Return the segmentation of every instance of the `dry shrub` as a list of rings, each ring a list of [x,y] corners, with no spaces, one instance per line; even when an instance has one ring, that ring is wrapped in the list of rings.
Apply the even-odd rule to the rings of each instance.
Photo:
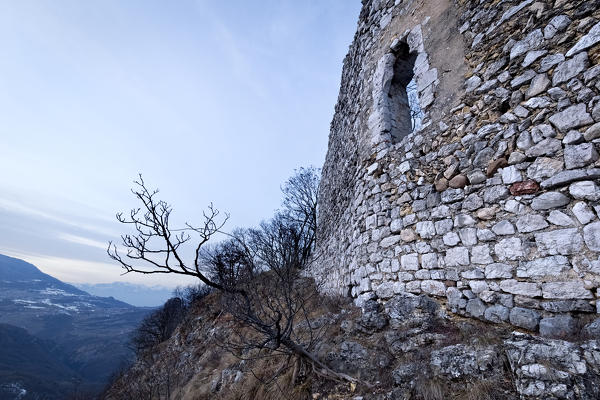
[[[503,343],[503,339],[506,332],[500,327],[497,328],[488,324],[485,324],[474,322],[464,322],[460,324],[461,343],[471,343],[482,346],[489,346],[501,344]]]
[[[458,400],[502,400],[506,398],[499,387],[499,382],[494,382],[487,380],[479,380],[472,383],[467,384],[466,391],[461,395],[459,395]]]
[[[440,381],[434,378],[432,379],[419,379],[415,387],[415,394],[417,399],[426,400],[444,400],[447,398],[444,394],[444,387]]]
[[[352,298],[347,296],[337,295],[321,295],[318,299],[320,302],[320,307],[323,311],[328,312],[335,314],[339,313],[343,310],[347,310],[353,306]]]
[[[215,399],[224,400],[304,400],[310,399],[310,381],[304,381],[302,384],[296,385],[292,381],[294,374],[293,362],[291,366],[286,360],[279,357],[253,360],[251,367],[252,373],[245,373],[243,379],[239,382],[223,389]]]

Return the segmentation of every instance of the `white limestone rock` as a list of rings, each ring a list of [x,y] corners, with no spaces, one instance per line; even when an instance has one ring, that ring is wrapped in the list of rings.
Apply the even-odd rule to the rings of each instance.
[[[465,90],[467,93],[472,92],[480,86],[482,82],[482,80],[479,76],[475,75],[473,75],[473,76],[466,80],[465,83]]]
[[[495,234],[500,235],[511,235],[515,233],[515,231],[514,227],[509,221],[505,220],[503,220],[493,225],[492,230]]]
[[[469,250],[465,247],[455,247],[447,250],[445,258],[445,265],[450,267],[455,266],[462,266],[469,265]]]
[[[517,268],[517,277],[523,278],[532,277],[557,276],[571,268],[567,257],[563,256],[548,256],[550,257],[539,258],[526,262],[522,262]]]
[[[587,224],[595,219],[595,215],[593,211],[589,208],[585,202],[577,202],[572,209],[573,213],[579,222],[583,225]]]
[[[600,222],[595,222],[587,225],[583,228],[585,242],[588,248],[593,251],[600,252]]]
[[[548,120],[561,132],[566,133],[571,129],[578,128],[582,126],[590,124],[594,122],[590,115],[586,109],[586,105],[579,103],[580,104],[573,105],[567,108],[562,111],[552,115]]]
[[[586,289],[582,281],[568,281],[564,282],[550,282],[542,284],[542,292],[543,298],[552,299],[584,299],[593,298],[593,295],[590,290]]]
[[[547,56],[542,59],[540,63],[539,72],[546,72],[556,65],[565,60],[565,58],[563,54],[559,53],[555,54],[552,54]]]
[[[477,294],[481,293],[481,292],[489,289],[489,287],[485,280],[473,280],[469,282],[469,286],[471,289],[473,293]]]
[[[542,140],[538,143],[525,151],[525,154],[529,157],[552,156],[561,150],[562,150],[562,144],[560,140],[552,138],[547,138]]]
[[[450,246],[454,246],[460,242],[460,239],[457,233],[453,232],[447,232],[443,237],[443,241],[445,245]]]
[[[475,264],[488,264],[493,263],[493,258],[491,257],[488,245],[481,245],[477,246],[474,246],[471,251],[471,262]]]
[[[551,83],[549,79],[545,73],[541,73],[536,75],[532,80],[528,89],[525,94],[525,98],[528,99],[532,98],[540,94],[545,92],[547,90]]]
[[[406,254],[401,256],[400,260],[401,268],[406,271],[410,271],[414,270],[415,271],[419,269],[419,257],[417,253],[413,253],[409,254]]]
[[[570,169],[583,167],[598,160],[599,156],[597,151],[592,143],[582,143],[584,144],[565,146],[564,151],[565,168]]]
[[[542,215],[536,214],[527,214],[519,217],[516,223],[517,228],[519,232],[523,233],[527,233],[537,231],[545,228],[549,226]]]
[[[552,158],[544,157],[538,157],[527,169],[527,177],[534,180],[539,181],[553,176],[564,169],[563,163],[561,159]]]
[[[443,282],[438,281],[434,280],[423,280],[421,283],[421,290],[425,293],[430,294],[436,296],[445,296],[446,292],[446,287]]]
[[[580,39],[566,54],[567,58],[577,53],[582,54],[578,52],[586,49],[591,47],[600,41],[600,22],[594,25],[587,34],[580,38]]]
[[[525,36],[525,38],[521,40],[516,42],[511,49],[510,54],[510,58],[511,60],[519,56],[528,52],[528,51],[536,49],[541,46],[544,41],[544,36],[541,29],[536,29]]]
[[[434,224],[432,221],[423,221],[417,223],[415,229],[418,234],[424,239],[429,239],[435,236],[436,232]]]
[[[585,70],[589,65],[587,53],[583,52],[578,54],[571,59],[568,59],[560,63],[555,69],[553,74],[552,85],[557,86],[564,82],[570,81],[569,80]]]
[[[552,211],[551,211],[547,219],[549,222],[555,225],[564,227],[573,225],[573,220],[569,216],[562,212],[558,210],[554,210]]]
[[[477,244],[477,237],[476,228],[464,228],[459,230],[459,235],[463,244],[466,246],[472,246],[476,244]]]
[[[513,278],[513,266],[508,264],[498,263],[493,263],[485,266],[485,275],[486,279]]]
[[[546,210],[561,207],[569,204],[570,200],[567,196],[559,192],[547,192],[540,195],[533,199],[531,206],[534,210]]]
[[[551,19],[549,23],[544,29],[544,39],[550,39],[554,37],[556,33],[560,32],[564,30],[569,26],[571,22],[570,18],[566,15],[562,14],[555,17]]]
[[[400,235],[393,235],[391,236],[386,237],[380,241],[380,246],[383,248],[388,248],[393,246],[402,240]]]
[[[514,279],[508,279],[500,282],[500,289],[508,293],[530,297],[535,297],[543,295],[539,285],[539,284],[531,282],[521,282]]]
[[[520,182],[522,180],[521,173],[514,165],[512,165],[501,169],[501,173],[502,179],[504,184],[511,184],[516,182]]]
[[[567,229],[560,229],[552,231],[539,233],[535,234],[535,240],[538,247],[538,251],[543,255],[568,255],[577,254],[583,249],[583,239],[577,228],[569,228]],[[598,250],[600,250],[600,242],[599,246]]]
[[[516,260],[524,255],[521,239],[517,237],[513,237],[511,238],[507,238],[500,241],[495,245],[494,249],[497,256],[500,260]]]

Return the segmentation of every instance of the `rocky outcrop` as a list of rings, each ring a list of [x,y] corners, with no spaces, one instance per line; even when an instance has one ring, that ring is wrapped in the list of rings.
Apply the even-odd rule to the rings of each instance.
[[[598,2],[590,1],[404,1],[365,1],[354,41],[345,60],[340,95],[333,120],[321,185],[317,255],[311,274],[321,280],[329,293],[350,294],[359,306],[372,299],[386,300],[401,293],[428,294],[440,300],[450,312],[496,323],[504,323],[550,336],[576,334],[596,314],[600,272],[600,212],[598,182],[600,175],[600,66],[596,66],[600,53],[600,12]],[[417,95],[423,115],[419,128],[398,133],[394,102],[395,91],[388,88],[407,77],[402,62],[415,58],[413,70]],[[402,79],[394,80],[400,69]]]
[[[390,399],[487,399],[510,400],[518,398],[525,400],[542,399],[597,399],[600,395],[600,341],[580,336],[577,342],[537,337],[475,320],[462,320],[449,316],[436,300],[424,295],[401,294],[393,296],[383,305],[372,300],[367,301],[360,309],[348,303],[336,303],[322,296],[310,310],[310,325],[318,329],[318,338],[310,351],[332,368],[360,379],[360,383],[351,385],[326,379],[311,371],[309,364],[295,370],[296,361],[287,357],[278,357],[276,353],[247,353],[243,359],[233,357],[220,343],[217,337],[231,326],[227,316],[218,311],[217,303],[210,296],[196,305],[170,339],[142,358],[115,380],[103,398],[113,400],[130,398],[211,399],[277,399],[281,398],[379,400]],[[599,319],[585,328],[590,335],[599,330]]]

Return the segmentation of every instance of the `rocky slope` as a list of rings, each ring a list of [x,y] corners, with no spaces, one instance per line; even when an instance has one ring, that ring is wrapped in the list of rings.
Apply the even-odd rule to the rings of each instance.
[[[213,296],[198,304],[172,338],[120,376],[104,399],[129,399],[144,395],[154,399],[459,399],[597,399],[600,395],[600,341],[583,336],[574,341],[536,337],[524,332],[513,331],[506,325],[492,325],[477,321],[449,316],[438,303],[425,295],[408,295],[396,295],[384,305],[369,300],[361,309],[338,299],[320,298],[312,314],[312,325],[320,329],[320,339],[312,350],[333,369],[350,374],[366,383],[354,385],[326,380],[311,371],[309,366],[285,369],[279,378],[269,382],[287,361],[281,358],[237,359],[220,347],[217,338],[220,331],[227,326],[227,317],[219,312],[218,303]]]

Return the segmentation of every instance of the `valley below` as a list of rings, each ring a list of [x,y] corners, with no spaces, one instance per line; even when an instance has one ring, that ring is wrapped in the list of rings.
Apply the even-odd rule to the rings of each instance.
[[[133,306],[110,297],[93,296],[68,284],[62,282],[42,272],[34,266],[21,260],[0,255],[0,363],[0,399],[63,399],[74,393],[95,393],[102,389],[110,377],[118,368],[131,362],[134,353],[127,346],[132,331],[152,309]]]

